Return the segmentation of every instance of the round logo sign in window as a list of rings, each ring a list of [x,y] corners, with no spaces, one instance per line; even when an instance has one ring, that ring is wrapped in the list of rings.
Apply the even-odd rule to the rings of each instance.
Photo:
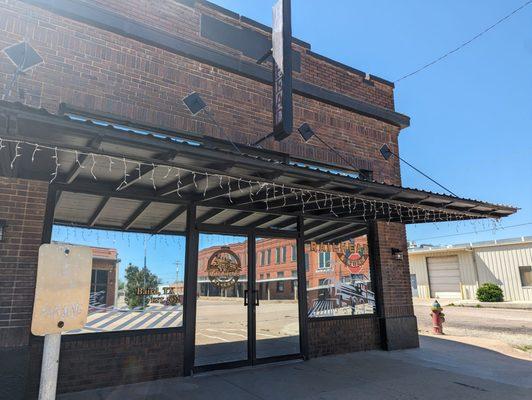
[[[218,250],[212,254],[208,261],[207,268],[207,272],[209,279],[213,285],[222,288],[228,288],[234,285],[238,282],[242,268],[240,260],[236,253],[235,253],[227,247],[223,247],[219,250]]]
[[[348,268],[352,274],[356,274],[360,273],[360,267],[365,263],[368,258],[368,248],[367,244],[363,243],[351,243],[348,249],[342,253],[337,253],[339,258]]]

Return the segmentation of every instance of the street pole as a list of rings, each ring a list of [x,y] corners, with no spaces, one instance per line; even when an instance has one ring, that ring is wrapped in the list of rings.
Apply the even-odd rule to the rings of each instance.
[[[143,276],[143,290],[147,289],[146,288],[146,284],[147,264],[147,242],[154,236],[153,234],[144,238],[144,257]],[[146,297],[144,294],[142,298],[143,309],[145,306],[145,301]]]
[[[61,337],[61,333],[45,334],[41,372],[39,393],[38,400],[55,400],[56,396],[56,392],[59,360]]]

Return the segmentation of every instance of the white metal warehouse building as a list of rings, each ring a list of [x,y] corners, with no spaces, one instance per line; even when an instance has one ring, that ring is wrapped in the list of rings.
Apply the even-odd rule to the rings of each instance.
[[[464,244],[442,247],[435,247],[425,246],[410,248],[409,253],[410,269],[413,293],[415,297],[426,298],[448,298],[470,300],[476,299],[476,291],[479,285],[487,282],[496,283],[503,289],[505,301],[532,301],[532,236],[494,241]]]

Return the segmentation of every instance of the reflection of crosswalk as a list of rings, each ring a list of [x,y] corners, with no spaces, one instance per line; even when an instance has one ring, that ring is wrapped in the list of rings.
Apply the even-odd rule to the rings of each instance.
[[[91,313],[88,315],[86,326],[82,329],[73,330],[68,332],[69,334],[95,332],[101,332],[127,330],[148,329],[176,327],[182,325],[182,305],[176,306],[152,306],[148,307],[144,310],[135,310],[113,309]]]

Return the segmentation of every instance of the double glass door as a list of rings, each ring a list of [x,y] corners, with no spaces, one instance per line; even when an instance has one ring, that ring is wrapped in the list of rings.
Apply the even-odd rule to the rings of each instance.
[[[197,370],[228,366],[250,365],[262,362],[300,356],[299,314],[296,241],[291,239],[258,238],[249,244],[248,237],[213,234],[201,234],[198,263],[194,365]]]

